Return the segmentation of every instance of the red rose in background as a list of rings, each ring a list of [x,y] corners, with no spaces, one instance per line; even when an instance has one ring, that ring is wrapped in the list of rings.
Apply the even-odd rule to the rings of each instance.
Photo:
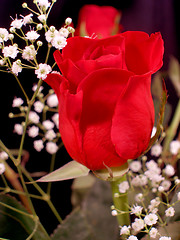
[[[54,52],[54,56],[62,75],[55,73],[49,74],[45,81],[55,90],[59,100],[59,129],[65,146],[71,157],[92,170],[102,169],[106,166],[111,167],[121,166],[129,159],[134,159],[147,149],[150,138],[154,122],[154,108],[150,89],[151,85],[151,75],[157,71],[162,65],[163,51],[164,51],[163,42],[160,33],[149,35],[143,32],[126,32],[118,35],[102,39],[94,39],[78,37],[70,38],[66,47],[62,50],[62,54],[58,51]]]
[[[111,35],[114,35],[120,32],[121,26],[119,23],[121,15],[121,12],[111,6],[106,6],[88,5],[84,5],[79,12],[78,23],[75,33],[75,35],[80,36],[90,36],[94,35],[98,37],[98,38],[102,38],[107,37]]]

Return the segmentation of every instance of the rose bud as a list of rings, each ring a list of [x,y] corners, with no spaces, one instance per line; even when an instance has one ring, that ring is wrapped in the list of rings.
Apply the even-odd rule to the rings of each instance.
[[[96,37],[101,38],[107,37],[119,33],[122,28],[123,27],[119,24],[121,16],[121,12],[119,11],[115,8],[111,6],[106,6],[88,5],[84,5],[81,9],[79,13],[77,28],[76,27],[75,35],[84,36],[92,36]]]
[[[161,68],[164,49],[162,37],[160,33],[151,34],[151,37],[147,33],[136,31],[128,32],[101,39],[95,39],[79,37],[69,38],[66,46],[62,51],[56,50],[54,56],[56,62],[62,74],[54,73],[49,74],[45,80],[54,90],[58,98],[59,104],[59,130],[66,149],[72,158],[92,170],[97,170],[114,167],[119,167],[128,161],[128,159],[134,159],[141,155],[146,149],[149,143],[154,122],[154,108],[151,93],[151,75]]]

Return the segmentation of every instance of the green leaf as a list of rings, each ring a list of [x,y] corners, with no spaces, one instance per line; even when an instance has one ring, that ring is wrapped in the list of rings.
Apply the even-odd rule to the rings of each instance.
[[[32,218],[29,217],[20,213],[0,204],[0,239],[3,238],[11,240],[24,240],[33,232],[35,224]],[[1,195],[0,198],[0,202],[5,204],[18,210],[22,211],[26,214],[29,214],[28,213],[24,207],[14,198],[6,195]],[[39,226],[38,228],[32,239],[35,240],[41,240],[48,239],[44,232],[42,232]]]
[[[36,182],[49,182],[60,181],[64,180],[71,179],[88,175],[88,174],[90,170],[88,168],[81,164],[75,161],[71,161],[62,167],[41,178]]]
[[[97,178],[96,181],[92,188],[90,189],[82,203],[82,207],[75,210],[67,217],[61,225],[57,228],[52,236],[52,240],[101,240],[117,240],[119,235],[119,231],[117,222],[115,217],[111,216],[111,210],[110,208],[112,204],[111,190],[109,182],[101,181]]]
[[[91,229],[88,223],[87,222],[83,212],[78,208],[75,210],[68,216],[67,217],[61,225],[59,225],[52,236],[52,240],[90,240],[95,239],[91,231]]]
[[[158,232],[159,232],[161,236],[171,237],[172,240],[180,240],[180,221],[178,222],[169,223],[167,227],[166,225],[165,229],[164,227],[160,227],[158,228]],[[149,240],[149,238],[146,234],[146,236],[141,239],[143,240]],[[152,239],[154,240],[159,240],[159,235],[155,238]]]

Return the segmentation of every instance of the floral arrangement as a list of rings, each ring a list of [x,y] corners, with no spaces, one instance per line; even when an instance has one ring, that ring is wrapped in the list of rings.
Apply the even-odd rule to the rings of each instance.
[[[23,97],[15,97],[12,104],[13,110],[8,116],[19,121],[14,124],[14,134],[20,135],[20,147],[16,150],[9,149],[0,139],[0,171],[2,182],[0,189],[0,239],[53,240],[62,239],[95,240],[124,239],[132,240],[141,239],[157,239],[162,240],[179,239],[180,235],[179,210],[180,198],[178,170],[178,161],[180,157],[180,137],[178,130],[180,119],[180,106],[178,102],[174,116],[167,127],[168,115],[167,91],[163,80],[168,74],[179,94],[179,63],[172,57],[168,73],[157,73],[154,77],[152,88],[154,103],[152,98],[151,87],[152,74],[156,73],[162,66],[163,62],[164,45],[160,32],[149,35],[144,32],[134,31],[119,33],[116,20],[121,15],[111,7],[102,7],[102,12],[111,15],[109,27],[100,34],[100,22],[92,35],[92,22],[83,17],[88,8],[97,13],[101,12],[101,8],[94,5],[86,6],[81,12],[76,35],[85,35],[74,37],[75,30],[72,26],[72,20],[68,17],[60,29],[48,25],[48,17],[56,0],[33,0],[35,9],[31,9],[27,3],[23,3],[22,7],[30,11],[28,15],[14,18],[9,30],[0,27],[0,71],[12,74],[22,91]],[[61,181],[74,178],[72,189],[72,203],[74,210],[63,221],[51,199],[51,187],[54,181]],[[45,151],[52,156],[49,173],[29,173],[23,158],[28,153],[24,148],[24,142],[28,136],[32,138],[34,147],[37,152]],[[49,233],[44,227],[36,212],[32,199],[37,199],[46,202],[60,224],[53,233]],[[64,146],[73,160],[56,170],[54,168],[57,151]],[[23,70],[33,71],[35,77],[32,82],[33,95],[29,97],[20,77]],[[43,85],[47,83],[52,89],[45,93]],[[29,192],[31,184],[37,190],[37,194]],[[44,60],[41,59],[45,48],[47,49]],[[42,184],[47,186],[47,191],[43,191]],[[53,52],[55,61],[50,60]],[[23,43],[19,44],[18,39]]]

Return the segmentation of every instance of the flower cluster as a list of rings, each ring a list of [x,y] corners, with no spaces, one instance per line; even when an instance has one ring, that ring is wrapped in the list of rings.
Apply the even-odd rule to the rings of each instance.
[[[36,151],[40,152],[46,144],[45,148],[48,153],[52,154],[56,153],[58,149],[58,145],[60,141],[60,135],[58,130],[59,120],[59,116],[57,108],[58,104],[57,98],[52,89],[45,95],[43,92],[43,87],[41,87],[33,104],[32,109],[29,113],[29,119],[27,125],[27,133],[29,137],[33,138],[34,142],[33,144]],[[8,115],[12,118],[24,118],[20,123],[15,123],[14,128],[14,132],[19,135],[23,135],[23,127],[27,112],[27,107],[23,106],[23,100],[20,98],[14,98],[12,106],[16,110],[16,114],[11,113]],[[33,85],[33,91],[37,90],[37,85]]]
[[[120,198],[124,194],[129,194],[134,201],[130,202],[129,208],[129,212],[132,217],[132,221],[131,225],[127,226],[120,226],[120,235],[129,240],[134,239],[138,239],[139,232],[148,234],[151,239],[159,238],[159,240],[170,240],[172,237],[162,236],[160,232],[159,233],[159,228],[168,224],[170,218],[175,215],[175,206],[180,200],[180,192],[174,191],[180,185],[180,181],[176,175],[175,177],[175,169],[170,163],[164,164],[160,158],[157,162],[154,159],[148,160],[146,156],[144,156],[140,159],[131,161],[129,165],[130,169],[128,173],[128,180],[124,181],[119,184],[119,193],[116,193],[115,197]],[[112,215],[115,216],[125,213],[124,212],[112,206]],[[175,145],[179,146],[175,140],[171,142],[171,146]],[[178,146],[173,152],[173,153],[177,154],[179,150]],[[157,146],[156,144],[154,148]]]
[[[74,34],[74,29],[70,25],[72,20],[69,18],[67,18],[63,27],[58,30],[53,26],[48,27],[47,22],[49,12],[53,5],[57,1],[53,0],[51,3],[47,0],[42,1],[38,0],[33,2],[37,6],[38,12],[36,12],[28,7],[27,3],[23,3],[23,7],[31,11],[28,15],[24,16],[21,15],[20,18],[16,17],[11,23],[10,29],[0,28],[0,46],[1,50],[0,57],[0,65],[4,71],[8,71],[17,76],[24,69],[33,69],[37,78],[44,80],[48,73],[52,72],[52,67],[47,63],[49,55],[50,50],[52,47],[60,50],[65,47],[67,43],[66,40],[70,34]],[[45,62],[38,63],[38,52],[39,48],[43,45],[43,42],[38,39],[44,37],[45,41],[48,45],[48,50]],[[17,37],[24,41],[24,46],[19,46],[15,41]],[[23,62],[19,59],[22,58]]]

